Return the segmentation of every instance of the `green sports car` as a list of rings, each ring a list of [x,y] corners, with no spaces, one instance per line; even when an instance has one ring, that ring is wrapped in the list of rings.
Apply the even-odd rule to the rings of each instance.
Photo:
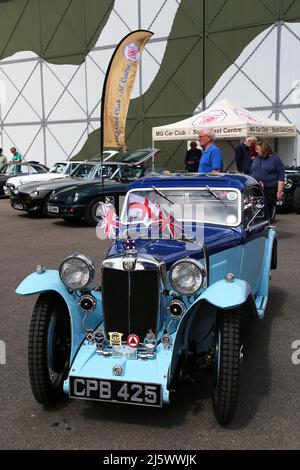
[[[119,197],[124,196],[127,192],[128,185],[135,180],[144,176],[148,168],[148,163],[159,153],[158,149],[141,149],[133,153],[121,162],[110,159],[108,164],[106,173],[103,174],[103,178],[94,180],[85,184],[76,184],[62,190],[57,189],[52,192],[48,200],[47,207],[48,214],[57,216],[69,221],[78,221],[83,218],[89,225],[94,226],[98,223],[96,212],[99,202],[104,201],[106,197],[112,197],[117,213],[119,209]]]

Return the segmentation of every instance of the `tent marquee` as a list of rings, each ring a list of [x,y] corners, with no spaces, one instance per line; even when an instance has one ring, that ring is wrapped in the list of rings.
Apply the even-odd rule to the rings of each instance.
[[[221,100],[204,111],[191,117],[173,124],[152,128],[152,137],[153,141],[169,140],[190,140],[197,139],[200,128],[211,128],[215,131],[216,139],[238,139],[253,135],[260,137],[276,138],[279,137],[296,137],[296,125],[265,118],[258,115],[230,102],[226,99]]]

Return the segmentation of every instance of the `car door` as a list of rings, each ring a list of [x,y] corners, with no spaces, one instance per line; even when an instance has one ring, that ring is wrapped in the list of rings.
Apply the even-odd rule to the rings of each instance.
[[[244,193],[243,221],[244,229],[244,240],[242,254],[240,277],[249,283],[254,294],[257,292],[260,277],[263,267],[265,247],[266,247],[268,233],[267,228],[269,224],[265,201],[263,193],[259,186],[254,186],[246,189]]]

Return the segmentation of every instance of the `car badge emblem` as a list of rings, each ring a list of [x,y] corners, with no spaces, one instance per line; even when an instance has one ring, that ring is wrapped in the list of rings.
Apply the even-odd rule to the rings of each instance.
[[[123,262],[123,267],[124,269],[129,271],[134,269],[135,268],[136,260],[134,259],[125,259]]]
[[[99,345],[103,344],[105,340],[105,336],[103,332],[101,331],[97,331],[95,334],[94,338],[97,345]]]
[[[155,336],[152,330],[149,330],[144,340],[144,344],[146,348],[151,350],[154,349],[157,343],[156,337]]]
[[[119,376],[120,376],[123,374],[123,370],[122,367],[118,364],[116,364],[113,368],[113,374]]]
[[[170,337],[168,333],[164,333],[161,340],[162,343],[164,348],[167,349],[169,349],[172,343],[171,337]]]
[[[123,334],[118,332],[109,332],[110,345],[113,346],[120,346],[122,343],[122,338]]]
[[[140,340],[138,336],[134,334],[130,334],[127,339],[127,343],[129,347],[135,348],[140,344]]]
[[[86,338],[89,343],[93,342],[94,338],[94,337],[92,333],[88,333],[86,337]]]

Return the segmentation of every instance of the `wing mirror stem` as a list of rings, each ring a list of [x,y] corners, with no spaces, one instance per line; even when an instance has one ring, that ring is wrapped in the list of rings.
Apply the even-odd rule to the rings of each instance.
[[[262,205],[257,205],[258,210],[256,212],[250,220],[247,225],[246,230],[248,230],[249,229],[251,224],[260,212],[264,209],[265,205],[264,204]]]

